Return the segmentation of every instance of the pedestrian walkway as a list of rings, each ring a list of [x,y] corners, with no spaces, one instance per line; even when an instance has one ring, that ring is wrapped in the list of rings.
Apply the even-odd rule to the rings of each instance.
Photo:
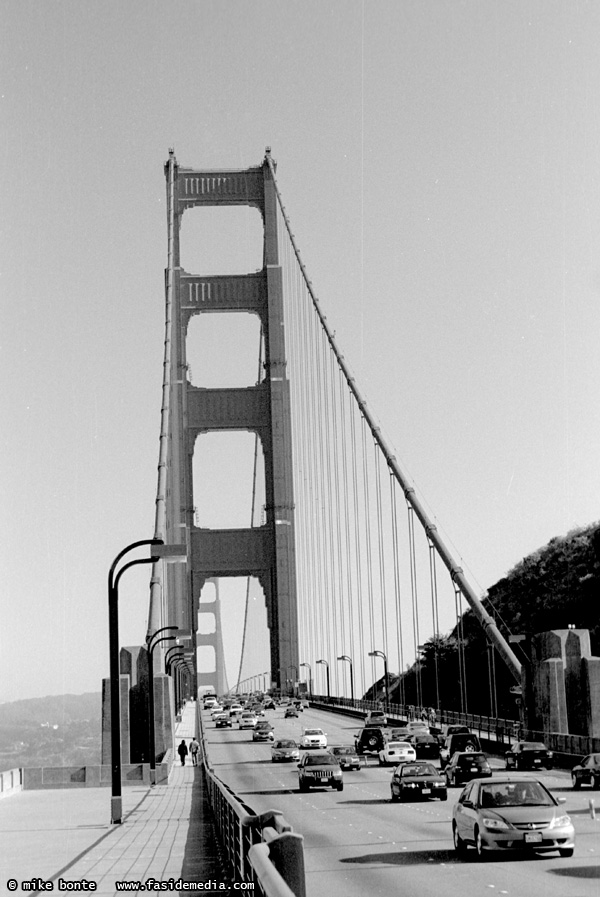
[[[179,893],[174,882],[211,882],[210,889],[222,894],[228,894],[230,881],[225,871],[213,825],[212,813],[206,798],[201,767],[193,767],[189,754],[183,767],[177,757],[167,785],[123,787],[123,822],[119,826],[110,824],[110,788],[28,791],[15,794],[0,802],[0,894],[7,894],[17,889],[22,892],[22,883],[37,880],[29,893],[46,893],[45,882],[53,882],[53,890],[66,890],[60,882],[74,882],[103,896],[118,894],[116,882],[145,883],[147,891],[150,878],[160,882],[174,881],[167,893]],[[196,704],[189,701],[176,728],[176,746],[184,737],[188,743],[195,733]],[[84,882],[94,883],[96,887],[86,887]]]

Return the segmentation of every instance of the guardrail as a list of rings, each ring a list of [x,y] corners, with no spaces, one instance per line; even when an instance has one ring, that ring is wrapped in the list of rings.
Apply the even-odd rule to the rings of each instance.
[[[575,764],[578,758],[594,752],[600,752],[600,738],[580,735],[572,735],[531,730],[522,727],[518,720],[488,717],[480,714],[471,714],[452,711],[439,711],[436,715],[434,725],[438,727],[448,724],[457,724],[464,725],[477,733],[480,738],[494,744],[502,754],[515,740],[542,741],[568,769]],[[314,695],[310,699],[310,703],[322,709],[344,713],[362,720],[366,711],[370,710],[381,709],[381,704],[368,701],[352,701],[348,699]],[[390,722],[401,725],[408,719],[415,718],[414,708],[401,705],[389,705],[386,714]]]
[[[279,810],[271,810],[263,814],[257,814],[246,804],[238,799],[234,792],[216,775],[211,765],[202,724],[200,707],[198,705],[197,722],[203,770],[209,801],[213,811],[220,841],[228,863],[240,881],[254,882],[253,892],[264,897],[306,897],[303,840],[302,834],[294,833]]]

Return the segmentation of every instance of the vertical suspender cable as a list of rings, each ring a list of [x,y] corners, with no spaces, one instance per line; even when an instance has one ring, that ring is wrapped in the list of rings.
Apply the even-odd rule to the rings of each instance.
[[[520,683],[521,677],[521,665],[511,648],[497,628],[494,621],[464,575],[462,568],[457,564],[452,554],[437,532],[422,504],[415,494],[413,488],[381,434],[365,401],[359,391],[322,313],[319,302],[312,288],[290,227],[289,220],[284,210],[276,180],[273,162],[268,153],[265,159],[270,168],[276,193],[295,254],[313,304],[331,347],[335,354],[339,365],[358,404],[361,414],[371,430],[396,478],[402,487],[406,497],[425,530],[431,532],[431,539],[440,557],[476,615],[482,627],[493,642],[515,679]]]

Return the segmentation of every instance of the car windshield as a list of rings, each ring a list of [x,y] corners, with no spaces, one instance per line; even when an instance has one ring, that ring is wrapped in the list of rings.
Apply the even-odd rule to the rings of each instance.
[[[305,765],[319,766],[326,765],[330,765],[337,766],[337,762],[333,756],[324,754],[320,755],[311,755],[307,756]]]
[[[539,782],[531,781],[529,782],[499,782],[483,786],[480,791],[480,807],[494,807],[492,808],[510,806],[514,807],[523,806],[553,806],[554,802],[551,796]]]
[[[321,729],[317,728],[313,729],[306,729],[304,730],[304,734],[308,736],[317,735],[322,735],[323,733]]]
[[[401,774],[403,777],[424,776],[438,775],[437,769],[430,764],[415,765],[407,764],[401,768]]]
[[[275,748],[296,748],[296,743],[292,740],[282,740],[275,743]]]

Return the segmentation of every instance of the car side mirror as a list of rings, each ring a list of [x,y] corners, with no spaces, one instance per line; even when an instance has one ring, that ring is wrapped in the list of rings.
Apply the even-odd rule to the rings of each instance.
[[[559,804],[563,804],[566,803],[566,798],[564,797],[558,797],[557,800]]]
[[[471,800],[466,800],[462,802],[463,807],[472,808],[475,806]]]

